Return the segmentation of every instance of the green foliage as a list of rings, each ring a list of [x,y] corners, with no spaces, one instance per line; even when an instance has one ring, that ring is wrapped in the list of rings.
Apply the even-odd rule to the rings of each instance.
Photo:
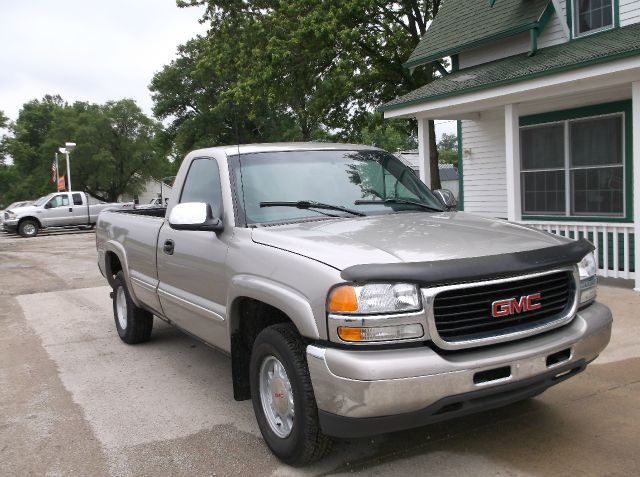
[[[439,161],[452,164],[456,167],[458,166],[458,142],[457,135],[444,133],[438,143],[439,157]]]
[[[7,152],[13,159],[13,166],[4,166],[0,173],[4,185],[0,190],[0,202],[22,199],[33,199],[56,190],[56,186],[51,181],[51,166],[56,151],[67,141],[77,142],[77,147],[71,154],[71,170],[72,186],[74,190],[81,190],[103,200],[114,201],[123,193],[136,193],[149,176],[162,177],[171,168],[166,158],[166,142],[162,141],[161,125],[144,114],[133,100],[127,99],[111,102],[101,105],[79,102],[69,105],[58,96],[46,96],[41,100],[33,100],[24,105],[15,123],[11,127],[12,137],[6,139]],[[60,155],[59,162],[60,175],[66,174],[64,156]]]
[[[350,141],[361,140],[394,146],[405,143],[399,136],[402,130],[407,131],[406,143],[415,140],[415,123],[406,121],[406,127],[371,124],[372,110],[381,103],[416,88],[432,79],[434,71],[429,67],[410,74],[402,65],[425,31],[428,23],[437,12],[441,0],[405,0],[398,2],[362,0],[252,0],[178,0],[178,6],[187,7],[196,5],[206,7],[203,19],[210,27],[206,36],[196,38],[179,48],[178,58],[154,76],[151,84],[157,117],[171,121],[167,134],[175,141],[175,152],[178,157],[194,147],[243,142],[282,140],[309,140],[336,137]]]
[[[355,142],[370,145],[394,152],[397,151],[415,149],[417,146],[417,138],[414,131],[412,122],[401,120],[385,120],[381,114],[378,113],[369,115],[365,124],[358,133],[349,138]]]
[[[438,143],[438,148],[441,150],[455,150],[457,153],[458,143],[458,139],[456,134],[451,134],[443,133],[439,142]]]

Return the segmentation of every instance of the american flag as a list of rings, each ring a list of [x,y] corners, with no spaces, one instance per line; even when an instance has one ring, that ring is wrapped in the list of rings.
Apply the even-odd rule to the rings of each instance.
[[[57,181],[57,161],[54,159],[51,166],[51,182],[55,184]]]

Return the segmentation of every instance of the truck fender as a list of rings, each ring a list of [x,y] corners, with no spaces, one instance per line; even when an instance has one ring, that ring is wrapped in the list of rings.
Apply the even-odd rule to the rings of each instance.
[[[110,285],[112,285],[112,272],[110,268],[110,263],[106,257],[109,252],[114,253],[118,258],[122,266],[122,269],[127,287],[132,300],[136,306],[141,307],[141,303],[135,294],[135,291],[132,285],[128,266],[127,255],[123,246],[123,245],[115,241],[108,241],[104,243],[104,258],[105,274]]]
[[[306,298],[298,291],[284,284],[258,276],[242,274],[234,277],[231,282],[227,303],[227,310],[229,310],[229,335],[231,336],[239,326],[239,319],[234,312],[234,302],[239,298],[251,298],[263,302],[280,310],[290,318],[302,336],[312,339],[319,339],[319,334],[315,318],[310,305]]]
[[[35,221],[40,229],[44,228],[41,222],[37,217],[33,216],[23,216],[25,217],[20,217],[18,220],[18,228],[20,224],[21,223],[26,220],[31,220]]]

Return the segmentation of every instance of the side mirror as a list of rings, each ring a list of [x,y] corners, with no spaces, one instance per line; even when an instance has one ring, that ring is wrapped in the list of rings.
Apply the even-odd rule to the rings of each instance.
[[[45,204],[44,207],[45,209],[49,209],[52,208],[52,204],[49,202]]]
[[[457,209],[458,204],[456,199],[454,195],[450,190],[446,189],[437,189],[433,191],[433,192],[436,197],[441,201],[447,211],[453,211]]]
[[[168,220],[170,227],[177,230],[204,231],[209,231],[218,232],[222,231],[224,227],[222,221],[218,218],[213,218],[210,204],[195,202],[177,204],[173,207]]]

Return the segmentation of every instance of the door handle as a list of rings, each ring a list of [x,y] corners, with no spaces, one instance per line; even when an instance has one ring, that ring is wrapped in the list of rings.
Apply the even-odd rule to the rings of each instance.
[[[164,253],[171,255],[174,253],[174,248],[175,244],[173,240],[169,239],[166,239],[164,243],[163,249]]]
[[[73,212],[73,208],[70,207],[69,210],[69,212]]]

